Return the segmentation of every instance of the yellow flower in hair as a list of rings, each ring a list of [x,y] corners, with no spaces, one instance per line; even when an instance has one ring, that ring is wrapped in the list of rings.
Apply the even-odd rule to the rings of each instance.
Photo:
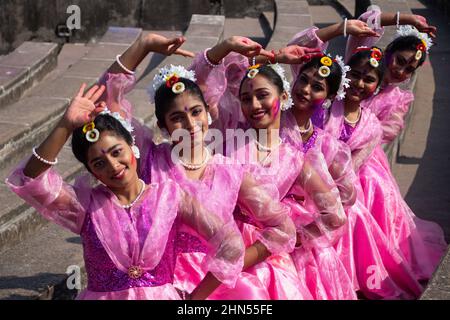
[[[82,131],[84,132],[82,133],[87,133],[89,131],[93,130],[95,127],[95,125],[93,121],[84,125]]]
[[[322,57],[320,61],[322,64],[323,65],[329,67],[332,65],[332,59],[329,57],[325,56],[323,57]]]
[[[262,64],[254,64],[256,65],[249,66],[248,69],[250,70],[254,69],[258,69],[261,65]]]

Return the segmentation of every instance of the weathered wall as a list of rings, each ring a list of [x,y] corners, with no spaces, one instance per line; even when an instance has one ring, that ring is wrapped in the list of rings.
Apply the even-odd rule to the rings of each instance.
[[[0,0],[0,55],[12,50],[25,41],[34,39],[44,41],[62,42],[65,40],[56,38],[55,29],[58,24],[65,23],[70,14],[66,13],[68,6],[74,4],[79,6],[81,10],[81,29],[75,32],[72,39],[77,40],[87,40],[93,37],[100,36],[106,31],[107,27],[112,25],[119,26],[141,27],[147,29],[184,30],[188,25],[192,14],[220,14],[232,17],[247,15],[253,15],[264,10],[273,10],[273,0],[139,0],[53,0]]]

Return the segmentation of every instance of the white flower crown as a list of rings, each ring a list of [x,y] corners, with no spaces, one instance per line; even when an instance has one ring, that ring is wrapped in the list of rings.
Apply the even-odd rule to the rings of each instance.
[[[350,80],[347,76],[347,72],[348,72],[352,69],[347,65],[345,64],[342,57],[338,55],[336,55],[335,59],[336,63],[340,66],[342,73],[341,81],[336,95],[336,99],[338,100],[342,100],[344,99],[346,94],[345,90],[349,87]]]
[[[268,64],[280,77],[282,79],[284,92],[285,91],[287,93],[288,97],[286,101],[282,103],[281,110],[284,110],[283,111],[287,110],[292,107],[293,103],[293,101],[291,95],[291,88],[290,84],[285,75],[285,70],[282,66],[277,63],[275,64]]]
[[[149,95],[151,103],[155,103],[154,102],[155,95],[160,86],[166,83],[171,77],[175,76],[179,78],[185,78],[190,80],[194,82],[196,81],[195,72],[192,70],[188,70],[184,67],[180,65],[175,66],[171,64],[172,65],[167,65],[162,68],[158,70],[158,72],[154,77],[152,82],[148,88],[147,91]],[[180,93],[185,90],[183,90],[178,92]]]
[[[100,112],[99,115],[107,115],[112,117],[119,121],[122,126],[129,132],[132,138],[132,144],[131,148],[136,158],[139,159],[140,157],[140,151],[138,147],[136,146],[135,141],[135,136],[131,133],[135,130],[134,129],[130,122],[125,119],[117,112],[111,112],[106,106],[106,109]],[[98,141],[98,136],[97,139]]]
[[[410,25],[403,25],[398,28],[394,37],[394,39],[396,39],[400,37],[410,36],[414,36],[421,40],[425,43],[426,47],[426,51],[428,55],[429,49],[433,46],[433,42],[430,36],[426,33],[422,33],[417,30],[414,26]]]

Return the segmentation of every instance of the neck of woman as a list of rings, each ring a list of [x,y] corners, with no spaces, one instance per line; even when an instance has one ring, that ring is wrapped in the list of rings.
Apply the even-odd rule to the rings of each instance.
[[[130,183],[125,186],[121,188],[113,188],[109,187],[111,191],[115,194],[121,204],[124,205],[128,204],[135,200],[139,194],[142,190],[143,186],[143,184],[136,174],[136,178],[131,181]]]
[[[186,161],[192,164],[199,164],[203,162],[206,156],[205,151],[205,145],[203,140],[201,143],[192,144],[190,149],[188,153],[187,152],[183,152],[184,150],[185,149],[181,149],[180,153],[180,157]]]
[[[268,148],[272,148],[277,146],[279,142],[279,135],[280,123],[278,120],[278,123],[274,123],[263,129],[254,129],[256,130],[256,134],[257,140],[260,144]]]
[[[293,110],[293,114],[296,120],[297,125],[301,131],[307,129],[310,124],[310,120],[314,112],[312,108],[311,109],[305,110],[301,110],[295,109]],[[311,126],[310,130],[306,133],[302,133],[302,139],[303,141],[307,141],[312,134],[313,133],[312,126]]]

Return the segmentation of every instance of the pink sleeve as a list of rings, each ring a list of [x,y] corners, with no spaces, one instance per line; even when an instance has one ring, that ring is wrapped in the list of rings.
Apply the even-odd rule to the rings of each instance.
[[[372,139],[368,140],[366,144],[352,150],[352,156],[353,168],[356,173],[358,172],[360,168],[368,159],[372,154],[375,148],[380,144],[382,140],[382,136],[381,127],[378,127],[379,130],[372,130]]]
[[[226,217],[221,217],[207,210],[193,197],[183,192],[183,198],[180,210],[182,214],[183,222],[195,230],[201,236],[205,239],[210,249],[203,262],[205,270],[212,273],[220,282],[229,287],[233,288],[239,275],[242,270],[244,263],[245,246],[240,232],[232,216]]]
[[[247,57],[234,52],[229,53],[217,66],[212,67],[206,60],[203,52],[197,54],[190,69],[195,71],[198,84],[202,91],[206,101],[209,106],[209,111],[213,120],[213,128],[221,129],[223,131],[228,128],[238,128],[238,122],[242,120],[239,97],[239,87],[249,65]]]
[[[24,175],[23,170],[27,161],[25,161],[9,175],[6,182],[10,189],[47,219],[77,234],[80,234],[84,220],[86,210],[80,202],[76,190],[76,188],[64,182],[62,178],[56,171],[51,168],[47,170],[34,179]]]
[[[326,50],[328,46],[328,42],[324,42],[318,37],[317,37],[316,33],[319,28],[315,27],[311,27],[307,29],[298,33],[289,41],[288,45],[296,45],[304,47],[313,48],[319,48],[322,52]],[[294,64],[296,65],[291,65],[291,69],[294,81],[296,79],[301,68],[301,64]]]
[[[277,254],[283,252],[291,252],[295,245],[296,239],[295,226],[289,216],[289,208],[279,201],[278,189],[275,185],[256,181],[249,173],[245,173],[239,194],[238,200],[238,204],[244,214],[249,216],[257,223],[261,230],[257,236],[258,240],[273,254]]]
[[[107,105],[109,110],[113,112],[118,112],[122,114],[127,120],[130,120],[132,116],[132,107],[129,101],[125,99],[125,95],[131,91],[135,87],[136,79],[134,75],[127,74],[123,73],[111,73],[105,72],[102,76],[99,81],[99,85],[105,85],[106,89],[99,101],[105,101]]]
[[[380,16],[381,18],[381,11],[375,9],[367,11],[361,15],[358,19],[367,23],[369,27],[380,35],[379,37],[357,37],[349,35],[346,46],[345,58],[346,63],[352,55],[355,49],[361,46],[371,47],[375,45],[379,40],[384,33],[384,29],[381,25]]]
[[[346,208],[352,206],[356,200],[356,195],[355,182],[357,177],[353,169],[351,153],[350,148],[344,143],[330,136],[326,141],[327,145],[326,148],[334,148],[333,157],[329,166],[328,169],[339,191],[341,201],[345,209]]]
[[[405,124],[404,121],[414,97],[413,93],[409,91],[404,91],[397,88],[393,92],[384,98],[381,93],[379,99],[374,99],[370,107],[380,121],[383,132],[383,138],[382,143],[389,143],[395,139],[403,129]]]
[[[334,244],[341,234],[342,227],[347,221],[340,195],[340,193],[333,179],[327,169],[326,163],[323,159],[320,154],[311,152],[306,155],[305,160],[305,164],[299,178],[299,182],[306,194],[304,205],[311,215],[312,222],[304,225],[301,220],[296,223],[298,233],[300,237],[303,246],[315,245],[326,246],[330,246]]]

